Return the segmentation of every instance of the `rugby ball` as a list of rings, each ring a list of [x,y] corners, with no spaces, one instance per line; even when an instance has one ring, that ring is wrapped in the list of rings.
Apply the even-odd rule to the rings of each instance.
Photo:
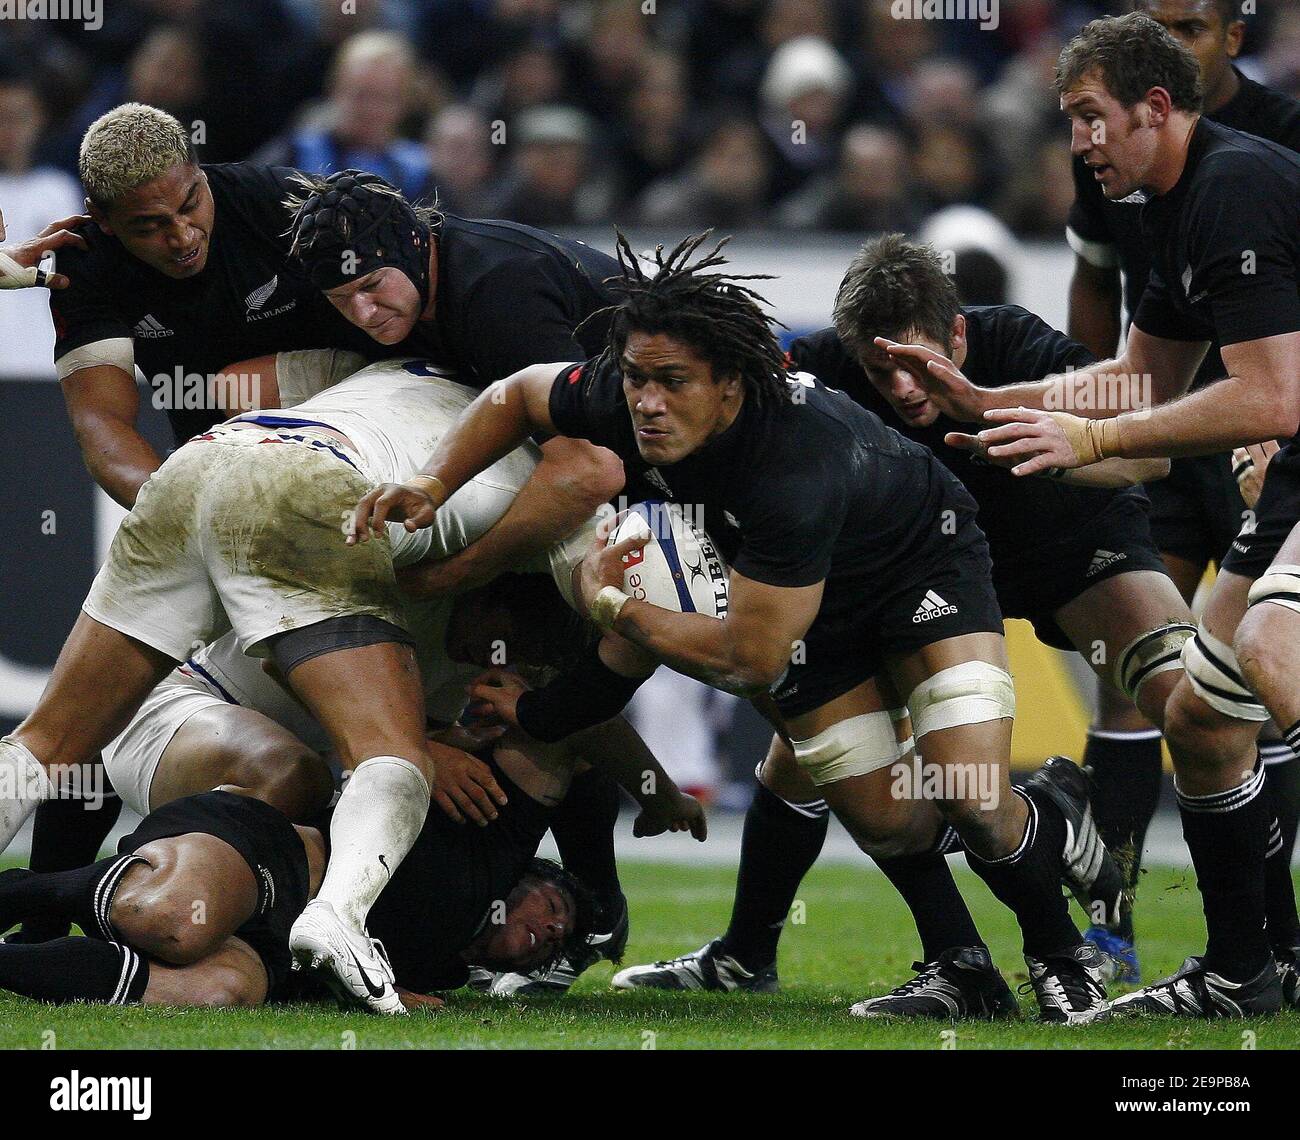
[[[630,507],[611,531],[606,544],[614,545],[633,537],[650,536],[651,542],[625,556],[624,593],[668,610],[685,613],[700,613],[720,619],[725,617],[728,609],[728,569],[710,537],[686,518],[679,504],[650,499]]]

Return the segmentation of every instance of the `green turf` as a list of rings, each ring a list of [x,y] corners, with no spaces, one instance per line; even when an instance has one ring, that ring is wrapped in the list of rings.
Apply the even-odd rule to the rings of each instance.
[[[781,946],[782,993],[774,996],[616,993],[607,988],[612,967],[603,963],[585,975],[569,997],[519,1002],[456,995],[440,1014],[388,1019],[304,1007],[217,1011],[168,1011],[144,1008],[67,1007],[58,1009],[0,996],[0,1047],[5,1048],[363,1048],[461,1047],[488,1048],[935,1048],[954,1043],[959,1048],[1242,1048],[1244,1030],[1251,1031],[1258,1048],[1300,1048],[1300,1011],[1250,1023],[1190,1023],[1166,1019],[1067,1029],[1023,1021],[1013,1025],[964,1023],[953,1028],[942,1024],[867,1024],[846,1015],[850,1003],[905,979],[916,948],[906,911],[881,874],[847,864],[824,864],[807,878]],[[627,862],[622,868],[633,911],[628,964],[693,950],[724,929],[735,877],[730,867]],[[1137,923],[1147,972],[1169,972],[1203,941],[1199,901],[1189,874],[1158,869],[1144,876]],[[1013,921],[974,877],[962,869],[958,878],[1012,987],[1026,979]],[[1026,1014],[1032,1014],[1032,998],[1022,998]]]

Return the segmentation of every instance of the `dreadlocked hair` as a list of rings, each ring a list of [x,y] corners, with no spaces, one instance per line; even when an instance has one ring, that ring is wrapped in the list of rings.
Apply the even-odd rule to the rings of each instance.
[[[707,272],[728,263],[720,253],[730,239],[724,238],[692,264],[691,259],[714,232],[710,229],[687,238],[665,255],[663,244],[654,248],[654,275],[647,275],[623,232],[616,229],[616,250],[621,274],[604,281],[622,300],[587,320],[612,312],[609,340],[600,363],[619,365],[629,332],[662,333],[686,344],[711,365],[716,378],[736,374],[757,406],[791,401],[785,357],[773,329],[786,327],[759,307],[769,305],[765,298],[739,281],[772,279],[768,274],[741,275]]]
[[[288,180],[299,189],[288,193],[281,203],[293,220],[297,218],[300,209],[312,195],[324,195],[332,189],[324,176],[295,172]],[[302,259],[323,231],[313,228],[304,236],[292,220],[283,236],[292,236],[292,243],[289,252],[290,257]],[[436,195],[433,204],[409,203],[417,218],[436,233],[442,222],[444,216],[438,205]],[[378,179],[364,184],[366,189],[377,194],[401,199],[404,195],[396,188]],[[346,243],[352,239],[352,218],[345,212],[338,213],[338,228],[337,237]]]

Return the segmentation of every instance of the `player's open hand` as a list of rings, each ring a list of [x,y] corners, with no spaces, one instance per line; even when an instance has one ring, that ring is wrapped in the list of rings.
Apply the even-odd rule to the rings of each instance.
[[[1001,423],[999,427],[987,428],[975,434],[947,433],[944,441],[950,446],[974,452],[994,464],[1008,468],[1017,476],[1037,475],[1056,469],[1070,469],[1096,462],[1099,457],[1093,429],[1101,421],[1091,421],[1062,412],[1051,412],[1021,407],[989,410],[984,419]]]
[[[65,289],[71,281],[66,275],[58,273],[46,273],[38,267],[42,257],[48,252],[69,246],[86,249],[85,239],[71,231],[92,220],[86,215],[76,215],[53,222],[28,241],[10,246],[0,247],[0,289],[12,289],[34,287],[47,287],[51,289]],[[5,239],[5,227],[0,214],[0,242]]]
[[[697,841],[703,842],[707,836],[707,820],[703,806],[693,796],[679,791],[653,797],[649,803],[645,804],[633,824],[633,835],[638,838],[658,835],[667,831],[674,832],[689,831]]]
[[[407,990],[400,986],[395,986],[395,991],[407,1011],[421,1010],[433,1013],[445,1007],[445,1000],[435,995],[417,993]]]
[[[457,823],[463,823],[468,819],[484,827],[498,817],[498,808],[507,804],[507,797],[493,776],[491,768],[482,761],[459,749],[429,742],[434,761],[434,777],[431,788],[432,798],[446,815]]]
[[[345,524],[344,532],[347,545],[368,541],[372,534],[377,537],[383,536],[387,522],[401,522],[410,533],[432,524],[438,506],[425,489],[408,483],[385,483],[367,493],[360,501]]]
[[[1243,499],[1247,507],[1254,510],[1263,487],[1268,464],[1273,456],[1280,448],[1276,441],[1271,440],[1256,444],[1252,444],[1234,449],[1232,453],[1232,468]]]
[[[469,712],[474,718],[492,720],[518,729],[517,704],[520,696],[530,688],[519,676],[510,670],[497,668],[487,670],[476,678],[466,689],[471,701]]]
[[[986,391],[973,384],[957,367],[951,359],[923,345],[899,343],[878,336],[873,343],[914,376],[923,387],[929,397],[944,415],[963,422],[979,422],[986,406]]]
[[[606,545],[609,536],[623,516],[614,516],[602,521],[598,526],[595,539],[580,565],[574,580],[578,595],[585,612],[589,612],[599,591],[609,585],[623,590],[628,557],[640,550],[650,541],[651,535],[635,536],[611,546]]]

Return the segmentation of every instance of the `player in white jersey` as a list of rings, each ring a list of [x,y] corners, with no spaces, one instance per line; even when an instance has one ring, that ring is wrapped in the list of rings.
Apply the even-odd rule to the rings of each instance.
[[[7,844],[63,766],[84,764],[121,732],[154,686],[202,645],[232,630],[240,652],[269,658],[326,731],[342,766],[352,772],[332,818],[332,860],[319,896],[295,925],[291,945],[302,960],[331,974],[334,982],[372,1010],[402,1013],[387,964],[365,931],[366,914],[424,824],[435,760],[464,754],[425,739],[424,695],[393,567],[423,557],[431,538],[395,526],[378,542],[348,546],[341,533],[342,521],[369,488],[415,471],[456,414],[474,395],[422,362],[385,361],[304,402],[290,413],[253,413],[200,434],[175,452],[145,484],[97,576],[36,709],[0,745],[0,850]],[[502,461],[467,490],[478,511],[503,513],[521,482],[519,464],[530,462],[526,447]],[[444,536],[449,548],[468,539],[451,528]]]

